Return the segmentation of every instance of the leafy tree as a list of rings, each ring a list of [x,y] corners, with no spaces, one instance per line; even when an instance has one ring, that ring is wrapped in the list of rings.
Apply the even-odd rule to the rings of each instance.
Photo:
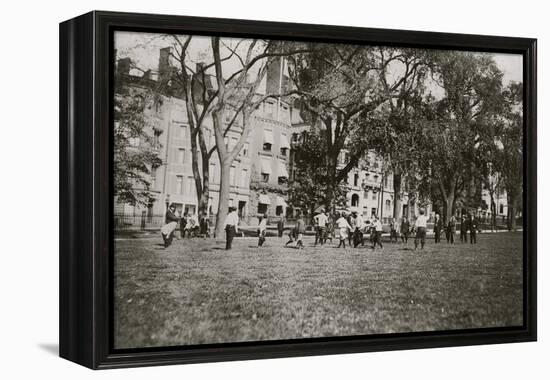
[[[468,206],[468,198],[473,199],[478,187],[475,181],[486,161],[479,147],[483,140],[494,139],[493,129],[489,128],[495,116],[502,111],[502,100],[500,96],[502,88],[502,74],[490,56],[475,53],[450,51],[437,53],[433,58],[433,80],[441,89],[443,93],[439,99],[433,96],[426,97],[422,109],[425,118],[419,123],[421,130],[414,142],[419,148],[419,167],[424,168],[422,178],[425,187],[430,187],[435,190],[433,195],[442,201],[446,221],[453,215],[459,200]]]
[[[357,167],[361,159],[371,147],[360,135],[367,133],[369,116],[388,100],[397,94],[402,84],[415,73],[420,64],[419,60],[410,60],[408,65],[402,65],[405,55],[403,50],[384,47],[372,47],[315,43],[305,44],[308,52],[289,57],[291,78],[295,87],[294,93],[299,95],[298,105],[301,110],[302,118],[312,126],[318,129],[323,137],[325,152],[323,159],[327,179],[325,191],[328,199],[336,199],[340,183],[345,180],[352,169]],[[346,164],[340,165],[339,158],[344,151],[349,157]]]
[[[150,181],[151,170],[161,165],[162,161],[158,156],[160,145],[155,141],[153,128],[146,123],[145,110],[151,103],[160,100],[148,91],[144,91],[131,93],[123,83],[117,83],[114,101],[114,136],[113,140],[114,162],[114,194],[118,202],[133,205],[149,205],[153,199],[150,192],[151,179]]]
[[[509,230],[516,230],[516,218],[518,211],[521,207],[522,192],[523,186],[523,112],[522,108],[523,94],[523,87],[521,83],[512,83],[503,91],[506,101],[506,107],[503,119],[500,141],[502,146],[501,155],[502,159],[501,172],[503,179],[503,184],[506,190],[508,209],[507,221]]]
[[[314,128],[309,131],[302,134],[302,142],[294,149],[294,162],[296,170],[296,174],[289,187],[289,201],[292,206],[308,211],[309,215],[313,215],[315,209],[320,206],[327,207],[331,205],[336,207],[341,206],[345,206],[346,201],[347,185],[343,182],[339,183],[336,189],[334,198],[330,198],[325,190],[329,185],[330,180],[324,160],[327,147],[325,137],[316,129]]]
[[[429,73],[429,56],[426,52],[412,49],[404,49],[397,59],[400,66],[393,69],[408,73],[395,91],[389,92],[388,74],[381,75],[380,79],[383,86],[388,92],[388,100],[363,120],[364,127],[358,129],[350,140],[355,143],[375,150],[378,155],[384,158],[387,168],[393,177],[394,202],[393,206],[393,217],[397,219],[401,218],[403,185],[405,180],[409,184],[410,194],[409,199],[414,198],[419,171],[418,164],[418,151],[420,147],[412,142],[421,139],[415,137],[419,132],[415,127],[422,118],[422,102],[426,95],[426,89],[425,80]]]

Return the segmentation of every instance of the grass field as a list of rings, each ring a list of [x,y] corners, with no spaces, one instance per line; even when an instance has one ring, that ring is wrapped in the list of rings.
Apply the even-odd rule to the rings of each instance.
[[[386,333],[522,325],[522,233],[478,234],[478,246],[435,244],[429,239],[425,250],[414,251],[412,240],[406,245],[385,243],[383,249],[357,248],[336,249],[337,241],[322,248],[313,247],[313,237],[305,241],[306,249],[282,248],[286,238],[267,238],[266,247],[259,249],[255,239],[236,239],[232,251],[223,251],[224,243],[210,239],[175,240],[173,245],[164,250],[160,236],[137,239],[120,239],[115,241],[115,348],[162,346]]]

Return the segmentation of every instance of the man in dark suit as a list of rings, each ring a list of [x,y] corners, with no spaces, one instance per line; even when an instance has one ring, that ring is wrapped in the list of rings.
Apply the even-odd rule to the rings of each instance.
[[[407,243],[410,231],[410,223],[407,218],[408,217],[404,216],[401,223],[400,230],[401,238],[402,242]]]
[[[460,239],[461,243],[467,243],[467,237],[468,225],[469,219],[465,218],[467,217],[462,216],[460,219]]]
[[[434,223],[434,227],[435,243],[439,243],[441,239],[441,232],[443,228],[443,224],[439,214],[436,213],[435,216]]]
[[[470,236],[470,244],[477,244],[476,236],[478,227],[478,224],[476,219],[475,216],[470,216],[469,224]]]

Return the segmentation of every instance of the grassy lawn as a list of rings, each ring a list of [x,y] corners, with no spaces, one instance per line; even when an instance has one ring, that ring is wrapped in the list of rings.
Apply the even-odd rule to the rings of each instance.
[[[425,249],[414,251],[412,240],[406,245],[385,243],[383,249],[357,248],[336,249],[337,241],[322,248],[313,247],[313,237],[306,238],[304,251],[282,247],[287,238],[267,238],[266,247],[259,249],[255,239],[235,239],[232,252],[223,250],[224,243],[210,239],[175,240],[173,245],[165,251],[160,237],[115,240],[115,347],[122,348],[178,345],[402,332],[522,325],[522,233],[517,233],[478,234],[478,246],[435,244],[430,238]]]

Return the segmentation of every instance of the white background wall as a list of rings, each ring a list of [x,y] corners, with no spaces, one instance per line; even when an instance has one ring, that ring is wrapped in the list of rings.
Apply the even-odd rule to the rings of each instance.
[[[312,2],[312,7],[294,0],[260,1],[165,1],[107,0],[55,1],[46,2],[17,0],[3,2],[0,26],[1,51],[0,66],[2,104],[0,142],[0,158],[2,176],[0,217],[2,240],[0,247],[0,378],[32,378],[82,379],[87,378],[131,379],[170,378],[195,379],[312,378],[325,379],[362,377],[392,379],[458,379],[481,378],[516,379],[523,377],[538,379],[548,372],[548,354],[542,353],[550,348],[548,327],[549,281],[545,278],[549,273],[546,251],[550,246],[544,234],[550,225],[542,216],[550,214],[548,196],[539,198],[539,342],[535,343],[453,348],[240,362],[93,372],[56,357],[58,333],[58,28],[58,22],[94,9],[299,22],[449,32],[535,37],[539,38],[539,195],[549,192],[550,150],[541,148],[550,140],[544,122],[550,87],[548,71],[550,43],[549,13],[542,1],[492,1],[466,0],[449,2],[416,0]]]

